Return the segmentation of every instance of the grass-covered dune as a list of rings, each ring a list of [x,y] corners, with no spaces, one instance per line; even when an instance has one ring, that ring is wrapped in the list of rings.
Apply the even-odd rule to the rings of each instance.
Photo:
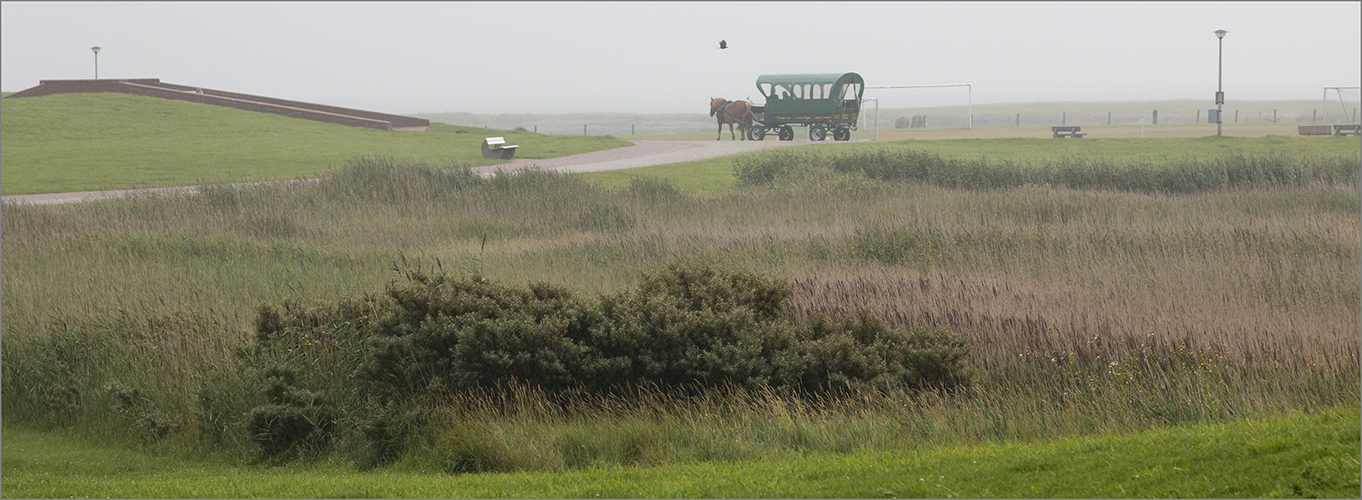
[[[624,146],[629,143],[606,136],[566,137],[433,123],[425,132],[373,130],[216,106],[117,93],[57,94],[53,96],[1,100],[0,130],[5,142],[0,157],[4,167],[0,175],[4,195],[174,186],[319,177],[343,165],[353,158],[373,155],[454,165],[477,166],[502,162],[482,158],[479,147],[486,136],[505,136],[510,143],[522,145],[517,154],[521,158],[547,158]]]

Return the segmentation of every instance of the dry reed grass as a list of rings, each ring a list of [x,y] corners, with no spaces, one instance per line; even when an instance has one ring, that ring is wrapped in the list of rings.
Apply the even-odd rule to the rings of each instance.
[[[487,180],[414,174],[397,165],[362,182],[208,190],[200,196],[146,198],[63,207],[5,206],[2,285],[7,398],[14,398],[15,349],[65,335],[62,325],[103,325],[121,308],[154,319],[186,311],[209,327],[177,326],[166,340],[114,343],[103,352],[123,356],[127,345],[145,353],[81,365],[146,391],[165,390],[165,408],[186,408],[205,383],[230,385],[230,376],[206,368],[246,338],[255,306],[288,298],[329,299],[382,289],[399,257],[455,272],[464,267],[501,282],[547,281],[589,294],[618,292],[636,284],[640,272],[672,261],[700,261],[788,278],[794,293],[785,307],[796,318],[869,309],[892,324],[944,324],[968,339],[975,351],[968,360],[986,379],[964,396],[902,407],[848,405],[825,415],[809,410],[785,425],[771,401],[729,407],[732,419],[696,418],[674,404],[667,419],[617,405],[568,417],[562,409],[525,410],[526,420],[466,417],[488,409],[476,398],[444,410],[463,427],[436,432],[427,453],[492,442],[514,468],[529,456],[513,450],[555,448],[547,467],[631,458],[643,463],[692,443],[688,457],[742,458],[794,443],[813,449],[838,450],[855,442],[894,443],[1047,436],[1221,418],[1357,400],[1361,236],[1356,185],[1253,189],[1165,195],[1038,187],[969,191],[832,176],[701,200],[677,195],[655,185],[622,192],[597,189],[575,177],[544,174]],[[628,423],[598,454],[574,455],[571,448],[603,433],[598,417]],[[24,403],[24,396],[6,401],[7,416]],[[134,322],[136,331],[156,332],[151,322]]]

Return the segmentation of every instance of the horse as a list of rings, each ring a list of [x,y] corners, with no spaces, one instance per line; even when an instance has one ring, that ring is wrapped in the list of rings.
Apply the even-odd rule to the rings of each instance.
[[[718,135],[715,140],[721,140],[722,129],[725,124],[729,124],[731,139],[737,140],[734,136],[733,125],[738,125],[738,129],[744,131],[741,140],[746,140],[748,128],[753,125],[754,116],[751,110],[751,104],[746,101],[729,101],[723,98],[716,97],[711,99],[711,109],[710,116],[717,116],[718,126]]]

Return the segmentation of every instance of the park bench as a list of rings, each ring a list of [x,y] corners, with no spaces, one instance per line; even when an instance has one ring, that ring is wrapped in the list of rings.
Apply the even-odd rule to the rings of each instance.
[[[1080,132],[1081,127],[1077,126],[1052,126],[1053,136],[1055,138],[1082,138],[1086,133]]]
[[[1325,136],[1334,135],[1331,127],[1327,125],[1303,125],[1298,127],[1298,133],[1302,136]]]
[[[1333,125],[1335,136],[1348,136],[1346,135],[1362,136],[1362,124],[1342,124],[1340,125]]]
[[[512,159],[519,145],[506,145],[503,137],[491,137],[484,140],[481,150],[484,158],[495,159]]]

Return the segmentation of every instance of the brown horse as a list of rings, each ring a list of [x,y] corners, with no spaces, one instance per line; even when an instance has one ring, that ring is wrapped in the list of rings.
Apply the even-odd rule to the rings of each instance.
[[[746,140],[748,128],[752,126],[754,116],[752,112],[750,103],[746,101],[729,101],[723,98],[716,97],[711,99],[711,109],[710,116],[717,116],[718,126],[718,135],[715,140],[721,140],[722,129],[725,124],[729,125],[731,138],[737,140],[734,136],[733,125],[738,125],[738,129],[743,131],[742,140]]]

